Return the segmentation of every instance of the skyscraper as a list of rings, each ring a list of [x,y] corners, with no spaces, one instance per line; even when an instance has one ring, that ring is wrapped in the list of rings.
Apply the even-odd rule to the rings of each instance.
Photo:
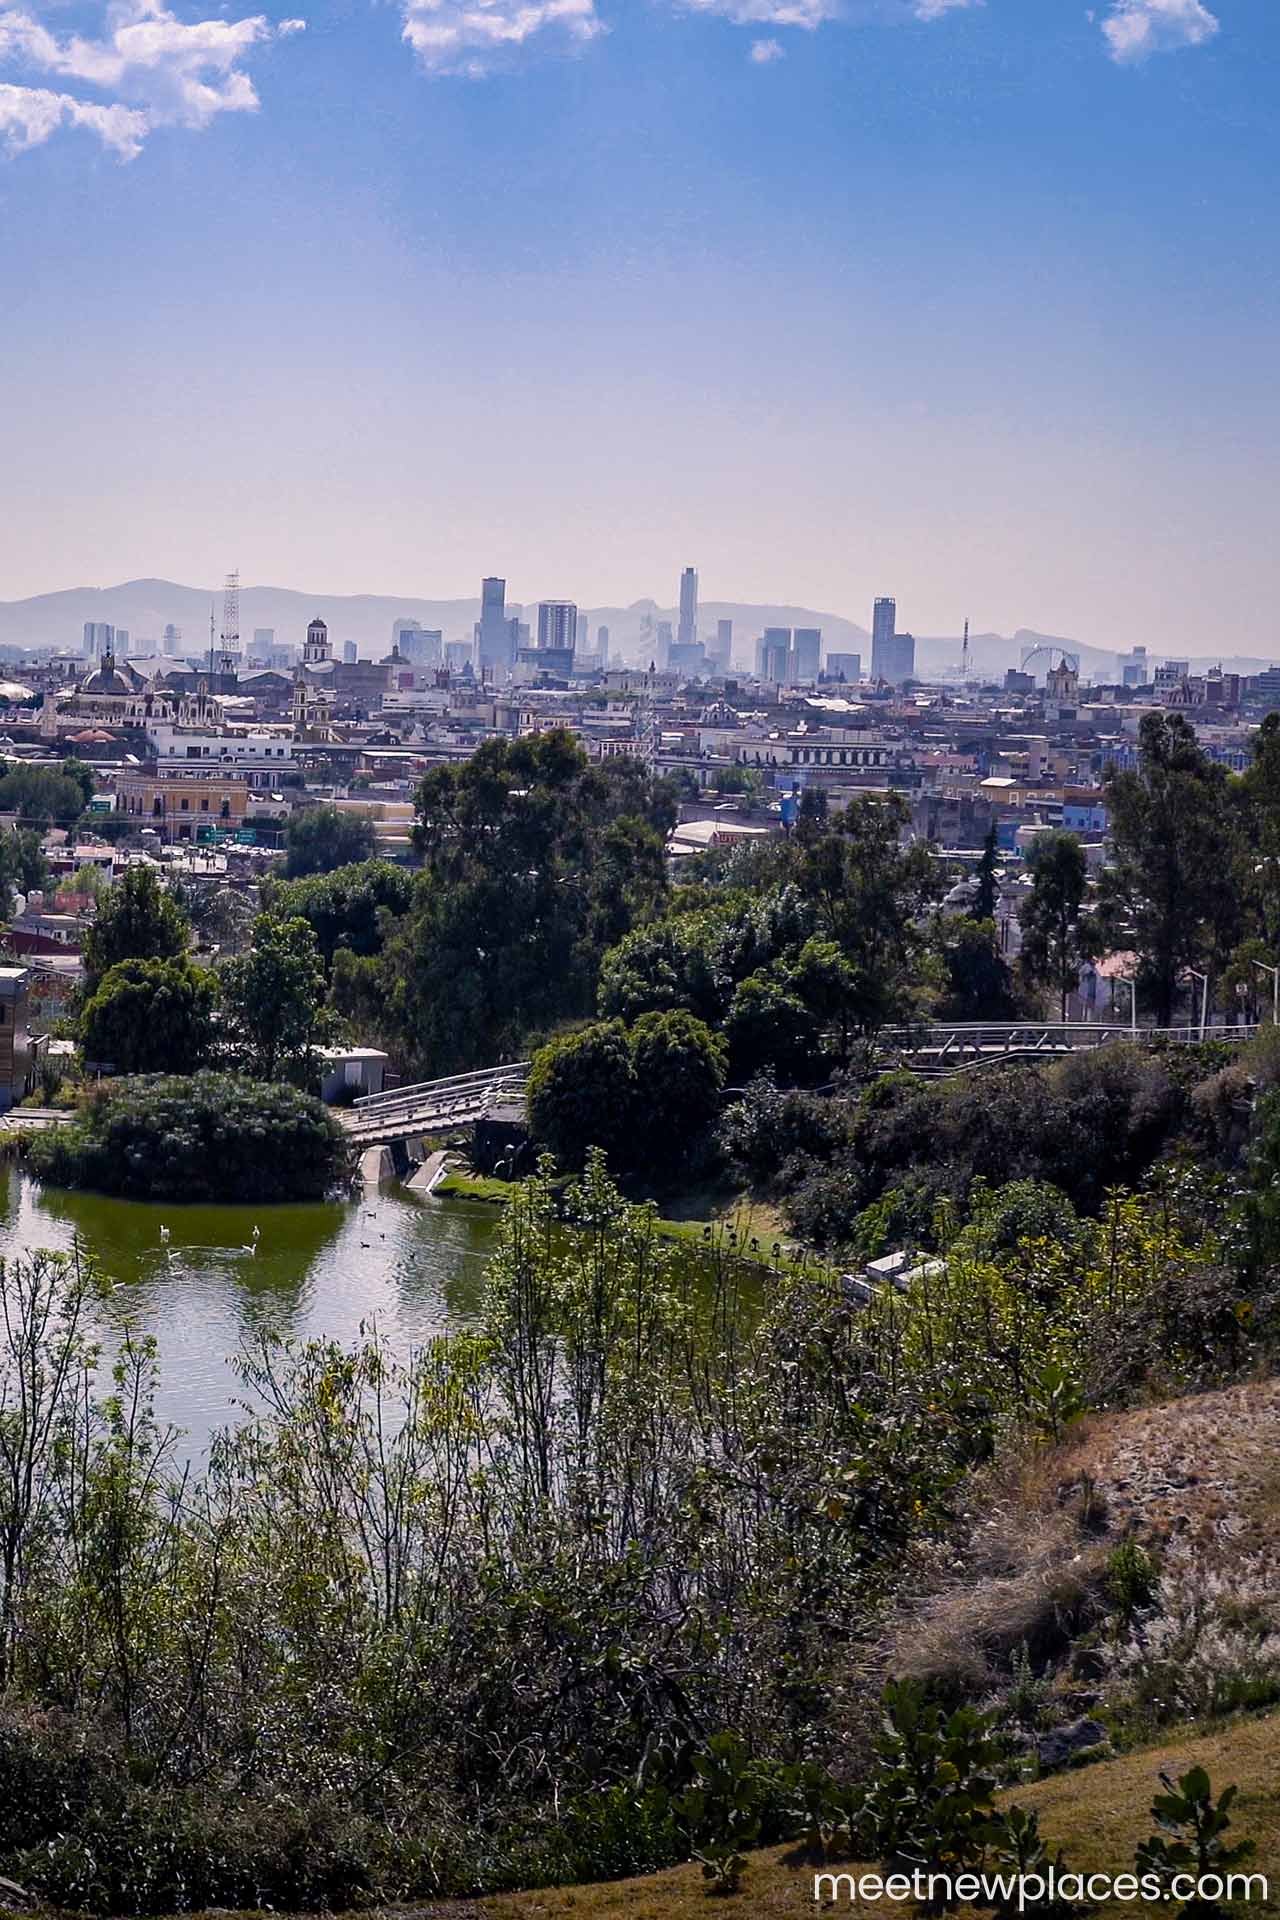
[[[181,644],[182,634],[181,629],[170,623],[164,627],[162,639],[163,651],[166,656],[173,657],[177,655]],[[255,641],[259,632],[265,632],[273,643],[274,635],[274,630],[258,630],[255,634]]]
[[[86,658],[99,658],[113,650],[114,640],[114,627],[109,623],[85,622],[83,633],[83,651]]]
[[[881,672],[873,677],[882,678],[891,685],[901,687],[914,678],[915,674],[914,650],[915,646],[914,636],[909,633],[894,633],[886,650]]]
[[[785,684],[789,669],[792,633],[789,628],[766,628],[757,644],[756,667],[756,678],[777,685]]]
[[[577,606],[568,601],[545,601],[538,604],[538,650],[551,649],[574,652],[577,629]]]
[[[890,680],[894,677],[890,669],[893,663],[893,644],[896,628],[896,601],[891,597],[882,597],[875,600],[873,612],[871,672],[872,680]]]
[[[679,646],[692,646],[697,639],[698,591],[698,576],[694,567],[685,567],[680,578],[678,627],[676,638]]]
[[[819,678],[821,655],[821,629],[795,629],[792,639],[789,677],[793,684],[812,684]]]
[[[358,658],[358,650],[357,643],[353,641],[343,641],[343,664],[357,664]]]
[[[609,656],[609,645],[610,637],[608,625],[599,625],[596,632],[596,652],[601,670],[607,668]]]
[[[503,677],[508,674],[515,658],[515,624],[507,615],[505,601],[505,578],[487,577],[482,581],[481,616],[475,627],[476,652],[481,669]]]
[[[722,618],[717,621],[717,635],[714,656],[716,667],[721,673],[728,673],[732,668],[733,622],[731,618]]]
[[[395,635],[395,644],[404,659],[417,667],[429,668],[440,665],[443,657],[443,630],[425,629],[414,623],[397,623],[398,630]]]

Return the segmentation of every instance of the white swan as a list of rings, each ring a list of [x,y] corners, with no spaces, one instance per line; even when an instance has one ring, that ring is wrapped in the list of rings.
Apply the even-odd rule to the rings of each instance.
[[[167,1225],[162,1224],[160,1228],[160,1240],[163,1245],[167,1245],[170,1240],[170,1230]]]

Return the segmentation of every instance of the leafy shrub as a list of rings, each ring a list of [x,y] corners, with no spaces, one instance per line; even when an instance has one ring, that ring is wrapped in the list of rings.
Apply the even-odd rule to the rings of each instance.
[[[1231,1785],[1215,1800],[1209,1775],[1202,1767],[1194,1767],[1174,1781],[1166,1773],[1159,1776],[1165,1791],[1156,1797],[1150,1810],[1159,1830],[1136,1849],[1135,1865],[1139,1873],[1152,1872],[1172,1890],[1179,1876],[1205,1880],[1212,1876],[1222,1879],[1226,1871],[1250,1858],[1255,1850],[1252,1840],[1229,1842],[1224,1838],[1231,1824],[1229,1813],[1238,1789]],[[1203,1920],[1222,1911],[1218,1900],[1197,1896],[1183,1905],[1182,1914]]]
[[[566,1169],[581,1170],[593,1145],[626,1166],[633,1141],[637,1092],[635,1070],[627,1032],[620,1020],[598,1023],[549,1043],[534,1056],[528,1082],[528,1115],[532,1134]]]
[[[87,1188],[131,1198],[257,1202],[322,1199],[349,1177],[353,1153],[346,1133],[320,1101],[287,1085],[267,1085],[220,1073],[201,1073],[186,1077],[142,1076],[129,1081],[102,1082],[88,1097],[73,1121],[46,1131],[31,1141],[29,1163],[35,1176],[54,1185]]]

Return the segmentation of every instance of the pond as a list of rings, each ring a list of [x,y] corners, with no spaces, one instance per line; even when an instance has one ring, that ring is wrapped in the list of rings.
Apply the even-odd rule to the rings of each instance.
[[[375,1324],[402,1356],[429,1337],[465,1323],[477,1313],[485,1259],[496,1229],[496,1209],[421,1199],[394,1187],[366,1193],[358,1203],[264,1207],[153,1204],[43,1187],[11,1167],[0,1179],[0,1246],[7,1257],[44,1247],[70,1251],[78,1241],[115,1285],[100,1314],[106,1344],[127,1324],[156,1337],[160,1372],[157,1415],[183,1431],[179,1454],[202,1455],[212,1432],[229,1419],[239,1386],[230,1361],[242,1343],[270,1329],[294,1338],[330,1337],[347,1344],[357,1339],[362,1324]]]

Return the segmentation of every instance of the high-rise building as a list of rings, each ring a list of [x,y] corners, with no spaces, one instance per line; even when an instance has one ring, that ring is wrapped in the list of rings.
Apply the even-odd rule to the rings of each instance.
[[[716,669],[722,673],[730,672],[732,665],[733,624],[732,618],[722,618],[717,621],[717,634],[713,658]]]
[[[607,668],[609,656],[609,649],[610,635],[608,626],[603,624],[597,627],[596,636],[596,652],[601,670]]]
[[[896,601],[891,597],[876,598],[873,612],[871,674],[873,680],[890,680],[894,677],[889,670],[896,628]]]
[[[825,671],[829,680],[842,680],[851,685],[855,685],[861,680],[861,654],[854,652],[828,652]]]
[[[416,667],[429,668],[439,666],[443,659],[443,630],[425,629],[414,623],[397,623],[398,630],[394,637],[394,644],[404,659]]]
[[[267,660],[275,649],[275,628],[255,628],[253,634],[253,657],[261,661]]]
[[[488,576],[482,581],[481,614],[475,628],[476,654],[480,668],[492,678],[496,675],[505,678],[509,673],[515,658],[519,624],[507,613],[505,598],[506,579]]]
[[[348,640],[343,642],[342,655],[344,664],[351,665],[356,664],[358,660],[358,647],[355,641]]]
[[[757,644],[756,655],[756,678],[773,684],[782,685],[786,683],[789,669],[792,633],[790,628],[766,628]]]
[[[181,629],[177,628],[173,623],[167,623],[163,630],[162,645],[164,654],[169,657],[174,657],[179,653],[182,637]],[[273,641],[274,635],[272,630],[258,630],[267,632]]]
[[[671,671],[696,677],[701,676],[705,671],[706,666],[705,649],[701,642],[695,641],[684,645],[677,640],[673,642],[669,650],[668,665]]]
[[[112,646],[117,658],[125,658],[130,653],[130,634],[128,629],[116,628],[114,634]]]
[[[796,628],[792,637],[789,678],[793,684],[811,684],[817,681],[820,672],[821,658],[821,630]]]
[[[695,567],[686,567],[681,574],[679,593],[679,613],[676,640],[681,647],[692,646],[697,639],[698,591],[698,577]]]
[[[109,623],[85,622],[83,633],[83,651],[86,658],[100,658],[114,649],[114,627]]]
[[[475,653],[475,642],[466,640],[455,640],[444,643],[444,662],[450,671],[462,672],[472,666]]]
[[[909,633],[894,633],[886,651],[882,672],[877,677],[896,687],[903,686],[915,677],[915,637]]]
[[[538,607],[537,646],[539,650],[549,649],[573,652],[576,644],[578,612],[576,604],[565,601],[543,601]]]

